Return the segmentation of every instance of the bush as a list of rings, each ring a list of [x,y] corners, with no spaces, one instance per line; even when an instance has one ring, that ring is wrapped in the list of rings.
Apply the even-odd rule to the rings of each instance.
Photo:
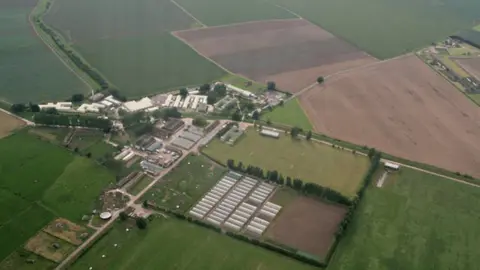
[[[128,219],[128,214],[127,214],[123,211],[121,212],[120,212],[119,216],[120,220],[124,221]]]
[[[147,225],[147,220],[144,218],[138,217],[136,220],[136,224],[139,229],[146,229]]]

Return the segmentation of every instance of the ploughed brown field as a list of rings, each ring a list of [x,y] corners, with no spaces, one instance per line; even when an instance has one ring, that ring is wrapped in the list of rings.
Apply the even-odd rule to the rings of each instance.
[[[325,258],[334,240],[338,226],[343,219],[347,211],[345,207],[323,203],[311,198],[301,196],[298,197],[284,209],[267,231],[266,236],[274,241],[317,256],[323,259]]]
[[[349,44],[307,21],[300,19],[289,19],[258,22],[251,22],[227,26],[213,27],[194,30],[178,31],[174,34],[204,56],[209,58],[230,71],[262,83],[269,81],[275,81],[279,89],[292,92],[297,92],[315,82],[318,76],[325,76],[339,71],[372,63],[377,60]]]
[[[315,87],[300,96],[300,101],[316,131],[361,145],[367,145],[400,157],[480,177],[480,108],[473,103],[415,56],[410,55],[329,78],[324,85]]]
[[[13,131],[24,126],[24,122],[8,114],[1,111],[0,112],[0,138],[7,136]]]
[[[480,57],[476,57],[478,58],[466,58],[462,59],[458,58],[456,60],[465,70],[473,76],[480,80]]]

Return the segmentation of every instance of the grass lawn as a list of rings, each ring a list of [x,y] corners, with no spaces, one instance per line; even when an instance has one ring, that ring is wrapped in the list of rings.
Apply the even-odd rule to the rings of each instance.
[[[1,24],[0,31],[0,72],[0,98],[10,102],[36,102],[57,99],[63,99],[69,97],[75,93],[83,93],[88,91],[87,87],[71,72],[65,67],[62,63],[34,33],[28,21],[28,16],[35,5],[37,1],[20,1],[8,0],[6,1],[0,1],[0,20]]]
[[[266,87],[266,85],[261,84],[257,82],[249,80],[243,77],[231,74],[229,74],[219,79],[221,81],[225,83],[231,84],[240,88],[246,90],[250,91],[254,93],[260,93],[265,91]],[[246,84],[250,82],[252,85],[247,87]]]
[[[182,160],[178,166],[174,168],[160,181],[141,198],[141,201],[146,200],[153,200],[157,205],[181,212],[185,212],[219,180],[227,170],[215,164],[203,156],[193,156],[191,155]]]
[[[12,253],[4,260],[0,264],[0,270],[36,270],[40,269],[45,270],[50,270],[56,267],[55,263],[40,256],[29,252],[24,250],[20,250]],[[31,259],[35,260],[34,264],[27,263],[26,260]]]
[[[389,176],[382,188],[370,187],[367,192],[345,237],[340,243],[328,269],[333,270],[353,270],[359,269],[380,270],[403,269],[433,269],[437,270],[458,269],[468,270],[478,269],[480,254],[480,232],[478,228],[478,221],[480,217],[480,189],[434,176],[414,171],[403,167],[398,174]]]
[[[220,25],[253,21],[275,19],[282,19],[297,18],[294,15],[282,9],[272,5],[266,1],[256,0],[244,0],[240,1],[234,0],[176,0],[181,5],[203,23],[209,26]]]
[[[285,176],[289,176],[293,178],[299,178],[306,182],[311,182],[334,189],[348,196],[353,196],[356,192],[361,181],[369,166],[369,162],[367,158],[311,141],[297,140],[283,134],[277,139],[262,136],[253,129],[248,129],[243,137],[233,147],[215,139],[202,151],[211,157],[223,163],[230,159],[241,161],[246,165],[255,165],[267,170],[276,170]]]
[[[109,233],[97,243],[73,265],[71,269],[104,269],[171,269],[194,270],[202,269],[217,270],[223,269],[236,270],[258,269],[267,270],[293,270],[316,269],[273,252],[262,249],[250,244],[238,241],[229,237],[184,221],[169,217],[168,219],[162,218],[156,218],[149,224],[147,230],[140,230],[135,227],[126,232],[124,223],[117,223]]]
[[[279,106],[273,109],[273,111],[265,113],[260,119],[267,121],[269,120],[274,123],[278,123],[290,126],[296,126],[301,128],[305,131],[309,131],[313,129],[313,128],[308,118],[302,108],[297,99],[296,98],[286,102],[283,106]]]
[[[433,1],[423,0],[406,0],[402,1],[392,0],[367,0],[363,1],[349,0],[324,0],[320,1],[304,0],[271,0],[270,2],[279,4],[297,13],[304,18],[311,21],[337,36],[355,45],[361,49],[378,58],[383,59],[394,57],[416,49],[424,47],[435,41],[442,40],[460,30],[471,27],[472,21],[478,18],[478,10],[480,10],[480,1],[458,0]],[[344,14],[346,10],[356,11],[346,16],[338,16]]]
[[[129,187],[128,192],[133,195],[136,195],[150,184],[153,180],[152,178],[146,175],[145,175],[133,185]]]

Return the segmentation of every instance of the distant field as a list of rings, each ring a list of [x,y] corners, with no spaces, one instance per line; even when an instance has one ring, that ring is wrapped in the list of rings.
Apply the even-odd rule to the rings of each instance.
[[[460,0],[430,1],[426,0],[406,0],[402,1],[390,0],[369,0],[365,1],[347,0],[326,0],[322,1],[302,0],[271,0],[270,2],[279,4],[293,11],[335,35],[347,41],[374,56],[381,59],[390,58],[428,45],[435,41],[441,40],[459,30],[472,27],[472,20],[478,19],[478,10],[480,10],[480,1]],[[355,11],[345,16],[345,10]]]
[[[225,72],[193,51],[186,45],[168,33],[173,30],[189,29],[195,22],[180,9],[168,0],[143,0],[139,1],[95,0],[78,1],[74,0],[62,0],[55,3],[45,18],[46,22],[60,31],[91,65],[95,67],[124,93],[130,97],[136,97],[157,92],[165,91],[180,86],[205,83],[224,76]]]
[[[480,33],[480,25],[478,25],[473,28],[475,31],[479,31]]]
[[[185,212],[219,180],[226,171],[226,169],[215,164],[203,156],[188,156],[176,167],[171,170],[165,177],[154,186],[143,196],[141,200],[153,200],[157,205],[181,212]]]
[[[276,170],[285,176],[289,176],[293,178],[299,178],[307,182],[311,182],[332,188],[348,196],[353,196],[357,190],[360,183],[370,163],[366,157],[358,156],[322,144],[300,140],[294,140],[287,135],[282,134],[279,140],[262,136],[257,132],[252,129],[248,129],[245,135],[233,147],[215,139],[203,151],[208,155],[224,163],[229,159],[242,162],[247,165],[253,165],[258,166],[266,170]]]
[[[209,26],[212,26],[253,21],[275,19],[283,19],[296,18],[296,16],[280,8],[273,6],[266,1],[258,0],[244,0],[240,1],[234,0],[177,0],[177,2],[203,23]]]
[[[88,91],[87,87],[72,73],[63,65],[60,61],[35,34],[30,25],[27,17],[35,5],[37,1],[29,0],[20,1],[16,0],[2,0],[0,3],[0,19],[1,23],[0,32],[1,39],[0,40],[0,99],[4,99],[10,102],[36,102],[44,100],[61,99],[69,97],[74,93],[83,93]]]
[[[168,219],[162,218],[156,218],[149,224],[147,229],[140,231],[135,227],[126,232],[124,223],[117,223],[109,233],[96,244],[72,266],[73,270],[82,270],[91,268],[96,269],[171,269],[194,270],[202,269],[217,270],[227,269],[232,270],[296,270],[319,269],[298,262],[275,253],[257,247],[251,244],[240,242],[229,237],[184,221],[169,217]]]
[[[382,188],[372,187],[368,189],[364,198],[347,233],[340,243],[328,269],[333,270],[355,270],[360,269],[379,270],[402,269],[430,269],[441,270],[454,269],[471,270],[478,269],[480,254],[480,232],[477,228],[480,215],[480,189],[434,176],[402,168],[398,174],[389,176]]]
[[[0,138],[4,137],[8,135],[13,131],[22,127],[26,125],[25,124],[24,122],[16,118],[5,113],[0,111]]]
[[[272,112],[268,112],[263,115],[261,119],[266,121],[269,120],[273,123],[277,123],[284,124],[290,126],[296,126],[301,128],[305,131],[309,131],[313,129],[311,124],[305,113],[301,107],[297,99],[296,98],[280,106],[276,107]]]

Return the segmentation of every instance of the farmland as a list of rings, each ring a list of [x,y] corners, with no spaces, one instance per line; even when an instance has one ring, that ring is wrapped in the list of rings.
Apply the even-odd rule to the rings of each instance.
[[[269,2],[281,5],[295,12],[304,18],[320,26],[336,36],[345,40],[379,59],[391,58],[428,45],[435,41],[441,40],[461,29],[470,28],[473,20],[478,18],[477,12],[480,8],[480,2],[476,1],[463,0],[428,1],[407,0],[403,1],[387,0],[371,0],[367,1],[341,0],[312,1],[307,0],[273,0]],[[347,16],[341,16],[338,14],[345,14],[345,10],[355,10]]]
[[[139,230],[133,227],[127,232],[124,224],[115,224],[112,230],[75,263],[71,269],[87,269],[91,267],[95,269],[128,269],[132,268],[151,269],[221,269],[273,269],[277,270],[288,269],[316,269],[280,255],[233,239],[229,237],[184,221],[177,220],[172,217],[166,218],[156,218],[149,225],[147,230]]]
[[[0,98],[10,102],[36,102],[44,100],[61,99],[69,97],[74,93],[82,93],[88,90],[86,86],[72,73],[65,67],[62,63],[35,34],[31,28],[28,18],[29,14],[35,5],[37,1],[28,0],[24,1],[10,0],[3,0],[0,4],[0,19],[2,26],[0,29],[0,34],[3,38],[0,41]]]
[[[367,145],[396,156],[475,176],[480,176],[480,147],[478,140],[480,133],[480,109],[440,76],[414,56],[408,56],[330,78],[326,84],[310,90],[300,96],[300,101],[313,123],[315,130],[333,137],[361,145]]]
[[[315,82],[318,76],[325,76],[342,70],[375,62],[375,59],[318,27],[304,20],[294,19],[290,20],[255,22],[229,26],[217,27],[175,32],[175,35],[204,55],[234,73],[242,75],[258,82],[275,81],[280,90],[296,92]]]
[[[400,172],[389,176],[381,189],[372,187],[368,189],[344,238],[340,243],[328,269],[337,270],[369,269],[374,270],[399,269],[436,269],[440,270],[453,269],[477,269],[479,261],[479,242],[480,236],[477,227],[480,212],[478,208],[480,195],[479,189],[434,176],[411,170],[403,167]]]
[[[368,159],[361,156],[354,155],[350,153],[315,142],[302,140],[292,139],[290,136],[281,134],[279,140],[262,136],[253,129],[247,129],[246,134],[233,146],[228,145],[218,140],[213,141],[202,151],[209,156],[223,163],[230,159],[243,162],[246,165],[252,165],[260,167],[265,170],[276,170],[283,175],[301,179],[306,182],[311,182],[334,189],[348,196],[353,196],[357,190],[360,183],[369,165]]]
[[[467,58],[457,59],[456,61],[468,72],[472,74],[472,75],[480,80],[480,57],[478,58]]]
[[[22,121],[1,111],[0,112],[0,138],[4,137],[8,135],[12,132],[26,125],[23,121]]]
[[[306,131],[312,130],[312,126],[309,120],[305,114],[298,101],[298,99],[294,99],[281,106],[277,107],[271,112],[267,112],[266,114],[262,115],[261,119],[266,121],[270,120],[273,123],[277,123],[284,124],[290,126],[296,126]]]
[[[207,158],[200,156],[188,156],[176,167],[143,196],[141,200],[151,200],[160,206],[181,212],[185,212],[207,191],[219,180],[226,170],[223,168],[211,162]]]
[[[91,0],[85,1],[63,0],[55,2],[50,11],[45,17],[45,21],[63,34],[69,42],[90,64],[101,72],[110,81],[129,97],[136,97],[157,92],[165,91],[179,86],[204,83],[224,76],[225,72],[199,55],[169,33],[173,30],[188,29],[195,23],[190,17],[168,0],[119,1],[109,0],[95,1]]]

